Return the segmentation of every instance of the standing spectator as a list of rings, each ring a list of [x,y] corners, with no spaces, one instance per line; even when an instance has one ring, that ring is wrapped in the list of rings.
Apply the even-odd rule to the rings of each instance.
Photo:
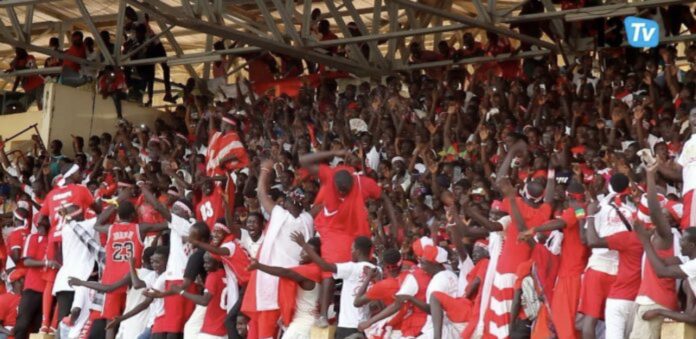
[[[25,76],[17,76],[13,88],[15,92],[20,82],[25,93],[20,102],[23,104],[24,108],[28,108],[36,100],[39,111],[43,109],[43,98],[44,80],[42,76],[38,75],[29,75]],[[11,68],[7,72],[26,69],[36,69],[37,67],[35,57],[27,53],[25,49],[17,47],[15,50],[15,57],[10,64]]]

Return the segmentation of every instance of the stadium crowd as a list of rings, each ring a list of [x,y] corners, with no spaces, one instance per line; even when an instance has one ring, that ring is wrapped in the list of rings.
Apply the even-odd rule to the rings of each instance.
[[[678,46],[663,45],[650,50],[614,47],[583,55],[568,66],[558,66],[556,55],[482,64],[469,73],[464,68],[440,67],[387,77],[384,82],[340,86],[327,77],[317,87],[303,86],[297,95],[253,95],[255,82],[237,78],[249,90],[218,101],[195,82],[182,94],[183,103],[152,126],[136,126],[121,118],[112,133],[72,138],[73,158],[63,155],[63,142],[54,139],[45,150],[37,137],[33,152],[0,152],[4,213],[0,253],[0,338],[27,339],[32,332],[54,333],[61,338],[309,338],[311,329],[336,326],[335,338],[658,338],[665,319],[696,324],[696,198],[696,100],[696,45],[682,46],[688,68],[677,68]],[[485,45],[466,35],[462,46],[443,45],[433,52],[411,43],[411,56],[414,62],[511,52],[509,40],[490,34]]]

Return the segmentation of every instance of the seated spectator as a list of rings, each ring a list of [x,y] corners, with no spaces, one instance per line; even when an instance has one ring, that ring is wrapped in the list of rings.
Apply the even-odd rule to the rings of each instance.
[[[78,63],[67,59],[63,61],[60,82],[65,85],[76,87],[80,86],[90,81],[80,73],[82,66]],[[86,59],[87,53],[84,41],[84,37],[82,31],[74,31],[71,36],[71,45],[69,49],[64,52],[67,54],[79,58]]]
[[[127,89],[124,72],[110,65],[106,65],[98,79],[97,86],[97,92],[105,99],[110,96],[113,99],[117,115],[119,119],[122,118],[122,113],[121,100],[125,99],[127,94]]]

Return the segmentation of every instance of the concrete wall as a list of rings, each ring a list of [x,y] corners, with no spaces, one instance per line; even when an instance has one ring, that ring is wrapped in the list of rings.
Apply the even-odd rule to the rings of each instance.
[[[112,98],[103,99],[93,91],[92,87],[86,87],[74,88],[53,83],[45,85],[44,100],[44,110],[39,112],[34,104],[29,112],[5,115],[0,115],[0,135],[8,137],[33,124],[38,124],[39,134],[47,145],[51,140],[58,139],[64,143],[64,154],[72,156],[71,135],[83,136],[85,143],[90,136],[108,132],[113,134],[116,130],[117,117]],[[134,103],[122,101],[124,118],[137,125],[144,124],[151,126],[158,117],[164,117],[164,113],[155,109],[142,107]],[[24,150],[35,131],[31,130],[26,132],[9,142],[6,150],[20,148]]]

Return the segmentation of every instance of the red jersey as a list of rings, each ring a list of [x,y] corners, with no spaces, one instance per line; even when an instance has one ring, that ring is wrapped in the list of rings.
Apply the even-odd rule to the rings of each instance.
[[[21,297],[19,294],[15,294],[10,292],[0,295],[0,321],[3,327],[14,327],[16,323],[18,308]]]
[[[635,300],[640,287],[641,273],[641,265],[643,250],[642,244],[635,233],[630,231],[623,231],[605,238],[609,249],[618,251],[619,257],[619,266],[616,279],[609,292],[608,297],[614,299]]]
[[[37,233],[28,235],[25,242],[23,250],[22,257],[24,259],[28,258],[41,261],[45,260],[48,241],[48,236],[42,236]],[[27,267],[24,285],[24,290],[30,290],[42,293],[46,283],[43,277],[45,270],[43,267]]]
[[[80,46],[71,45],[70,48],[65,51],[66,54],[74,56],[82,59],[86,59],[86,50],[84,44]],[[63,59],[63,66],[71,69],[75,71],[75,72],[79,72],[81,68],[80,64],[74,62],[66,59]]]
[[[21,77],[21,84],[23,89],[27,92],[32,90],[44,84],[44,80],[42,76],[38,75],[28,75]],[[33,55],[28,55],[27,58],[21,59],[16,59],[13,61],[12,68],[16,70],[31,69],[37,68],[36,60]]]
[[[382,302],[385,306],[390,304],[394,302],[396,293],[399,290],[400,284],[408,273],[409,272],[402,272],[397,278],[389,277],[382,280],[376,282],[369,287],[365,293],[365,296],[370,300],[377,300]]]
[[[582,242],[580,235],[579,224],[579,220],[576,215],[576,211],[572,208],[567,208],[562,213],[561,218],[566,224],[563,234],[563,238],[560,257],[560,268],[558,274],[559,278],[570,277],[578,277],[582,275],[586,267],[589,254],[589,250]]]
[[[220,306],[223,293],[226,287],[226,283],[224,282],[225,274],[224,270],[220,269],[216,271],[208,273],[205,283],[205,291],[212,296],[206,310],[201,330],[201,332],[215,336],[226,336],[227,332],[225,326],[225,320],[227,316],[227,311]]]
[[[532,250],[527,243],[517,240],[519,233],[517,226],[513,218],[511,222],[505,230],[505,240],[497,266],[497,272],[502,273],[515,273],[519,264],[530,259]],[[528,229],[532,229],[537,227],[548,221],[551,215],[551,206],[545,203],[535,208],[529,205],[520,197],[516,197],[517,205]],[[510,203],[509,199],[505,198],[502,203],[501,211],[511,214]]]
[[[108,236],[105,248],[106,254],[106,262],[102,278],[102,284],[110,284],[122,279],[125,275],[129,273],[129,258],[133,257],[136,264],[140,265],[144,246],[140,237],[139,228],[138,224],[132,223],[114,223],[109,227]],[[124,285],[123,290],[127,289]]]
[[[23,248],[29,231],[24,227],[18,227],[10,233],[7,239],[7,244],[8,256],[15,250],[19,250],[19,254],[23,252]],[[19,263],[15,263],[16,267],[19,268],[23,267],[23,263],[20,261]]]
[[[369,226],[367,209],[364,201],[371,199],[378,199],[381,195],[381,189],[374,180],[363,175],[355,174],[353,168],[345,166],[341,166],[333,168],[326,165],[320,165],[319,170],[319,177],[321,184],[320,189],[315,200],[315,204],[323,204],[323,209],[315,218],[315,228],[320,232],[324,230],[328,230],[358,236],[370,236],[371,232]],[[334,182],[334,174],[341,170],[346,170],[353,174],[353,185],[351,191],[343,198],[339,197],[338,191]]]
[[[678,310],[678,303],[675,279],[669,278],[658,278],[650,261],[646,260],[643,267],[643,273],[638,295],[648,297],[658,304],[671,310]],[[656,249],[657,255],[661,258],[669,258],[675,256],[674,247],[671,246],[667,249]]]
[[[201,200],[196,207],[196,218],[205,222],[209,227],[212,230],[216,221],[220,218],[224,216],[224,207],[223,194],[222,189],[218,186],[216,184],[211,194],[207,196],[203,196]]]
[[[85,185],[72,184],[53,188],[47,195],[40,210],[40,215],[49,217],[50,219],[51,229],[55,228],[58,223],[59,217],[57,210],[65,203],[70,203],[78,206],[86,212],[94,202],[94,199],[91,193]]]

